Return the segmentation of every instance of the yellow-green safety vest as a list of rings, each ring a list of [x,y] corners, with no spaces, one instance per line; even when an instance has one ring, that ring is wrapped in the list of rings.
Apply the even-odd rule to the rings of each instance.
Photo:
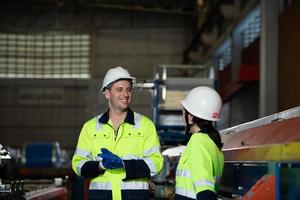
[[[202,191],[209,190],[216,193],[218,189],[218,183],[222,175],[223,170],[224,166],[224,158],[223,154],[214,143],[207,134],[203,133],[194,133],[191,137],[188,143],[186,148],[181,156],[177,167],[176,174],[176,182],[175,193],[179,195],[187,197],[187,198],[196,199],[197,193]]]
[[[163,158],[160,151],[160,145],[158,136],[154,125],[152,121],[146,117],[138,113],[134,113],[134,125],[126,122],[122,122],[118,130],[117,137],[115,138],[114,128],[111,119],[106,123],[99,123],[99,118],[102,116],[98,116],[86,122],[82,129],[78,140],[77,147],[72,160],[72,167],[75,173],[80,176],[81,174],[81,168],[86,161],[97,160],[98,156],[102,148],[106,148],[123,159],[124,160],[143,159],[149,168],[150,170],[151,176],[158,174],[162,168],[163,162]],[[112,190],[112,195],[114,200],[121,199],[121,190],[148,190],[148,178],[141,178],[128,181],[122,181],[126,176],[125,170],[123,169],[106,169],[104,173],[96,177],[91,179],[90,183],[89,190]]]

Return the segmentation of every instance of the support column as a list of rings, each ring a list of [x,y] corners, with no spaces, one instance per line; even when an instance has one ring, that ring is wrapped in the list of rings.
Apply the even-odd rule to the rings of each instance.
[[[260,50],[260,80],[259,103],[259,117],[263,117],[277,112],[277,84],[278,46],[278,19],[280,4],[280,0],[275,0],[271,3],[268,1],[262,0],[260,1],[261,7],[261,27]]]
[[[234,82],[238,81],[238,70],[241,63],[241,54],[243,47],[243,40],[240,29],[237,29],[233,30],[232,37],[232,62],[231,71],[232,81]]]

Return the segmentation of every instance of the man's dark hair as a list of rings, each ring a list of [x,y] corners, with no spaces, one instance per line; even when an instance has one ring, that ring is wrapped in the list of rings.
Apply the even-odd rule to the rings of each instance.
[[[130,79],[119,79],[111,83],[104,88],[103,89],[104,92],[106,88],[107,89],[110,90],[113,84],[118,81],[122,80],[126,80],[129,81],[129,82],[131,86],[132,89],[133,87],[133,81]]]

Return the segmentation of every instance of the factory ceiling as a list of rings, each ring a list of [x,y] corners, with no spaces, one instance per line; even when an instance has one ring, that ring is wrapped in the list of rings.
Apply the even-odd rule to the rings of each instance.
[[[106,11],[121,11],[133,13],[134,12],[143,14],[144,13],[154,17],[158,14],[179,16],[193,22],[194,30],[192,39],[190,43],[184,51],[183,55],[184,55],[182,63],[186,64],[201,63],[208,53],[226,31],[228,27],[232,25],[246,7],[253,2],[257,2],[257,0],[174,0],[22,0],[11,0],[0,3],[2,4],[0,11],[7,12],[11,12],[13,16],[15,13],[15,21],[18,21],[18,16],[20,12],[27,13],[25,12],[36,11],[32,13],[38,13],[35,15],[38,19],[39,12],[42,15],[44,11],[52,9],[52,11],[59,10],[61,11],[70,10],[76,13],[80,12],[99,11],[97,10]]]
[[[143,12],[157,12],[175,14],[192,15],[196,14],[198,7],[204,5],[204,1],[188,0],[129,0],[25,0],[21,1],[17,0],[12,0],[8,2],[4,2],[4,4],[13,4],[17,7],[16,2],[20,5],[27,6],[42,6],[46,5],[60,7],[58,8],[65,7],[75,7],[80,6],[82,7],[111,9],[126,10],[136,11]]]

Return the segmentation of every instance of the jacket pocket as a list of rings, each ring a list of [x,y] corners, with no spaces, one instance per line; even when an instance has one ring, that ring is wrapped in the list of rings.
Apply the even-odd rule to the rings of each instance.
[[[142,132],[134,130],[133,130],[126,132],[124,135],[124,137],[128,139],[135,138],[135,139],[138,138],[143,138],[144,136],[144,134]]]
[[[105,148],[109,149],[111,148],[111,144],[110,140],[112,136],[110,134],[103,132],[95,132],[89,135],[89,139],[91,143],[93,150],[93,151],[97,154],[93,156],[97,156],[98,153],[101,153],[101,148]]]

